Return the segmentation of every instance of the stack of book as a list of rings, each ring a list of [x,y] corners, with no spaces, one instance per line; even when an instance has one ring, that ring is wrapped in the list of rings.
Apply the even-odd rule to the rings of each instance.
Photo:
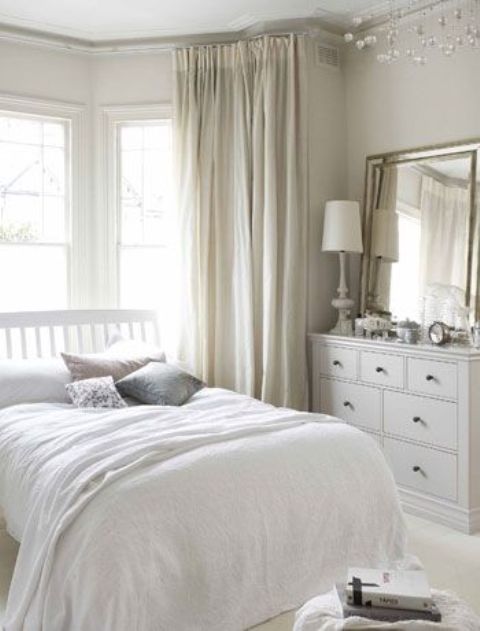
[[[432,598],[427,576],[423,571],[396,571],[359,568],[349,568],[346,583],[336,585],[337,593],[343,609],[344,617],[358,616],[372,620],[391,622],[396,622],[410,620],[427,620],[435,622],[441,622],[441,615]]]

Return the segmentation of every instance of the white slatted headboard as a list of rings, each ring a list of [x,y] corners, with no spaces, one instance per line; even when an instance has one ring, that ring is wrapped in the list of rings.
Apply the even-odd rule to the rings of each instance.
[[[126,337],[138,339],[155,344],[160,344],[160,337],[157,314],[153,311],[147,310],[113,309],[109,310],[72,310],[0,313],[0,358],[6,359],[21,358],[45,358],[57,356],[61,351],[72,352],[98,352],[104,350],[109,335],[118,330]]]

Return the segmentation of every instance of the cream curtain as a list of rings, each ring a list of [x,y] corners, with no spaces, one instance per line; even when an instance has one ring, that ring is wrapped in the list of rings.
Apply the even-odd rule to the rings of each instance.
[[[306,263],[307,235],[304,92],[304,38],[291,35],[261,38],[227,45],[194,47],[175,51],[176,114],[175,133],[181,261],[180,357],[189,363],[208,384],[234,389],[276,404],[302,408],[306,398]]]
[[[468,244],[469,198],[469,189],[445,184],[429,176],[422,176],[421,199],[420,290],[421,294],[425,293],[429,285],[440,283],[444,285],[455,286],[465,291],[466,287],[466,275]]]
[[[398,170],[396,165],[389,165],[383,167],[381,172],[379,184],[379,190],[376,208],[388,210],[394,213],[397,212],[398,186]],[[378,277],[373,279],[371,287],[375,287],[375,295],[372,299],[386,311],[390,310],[390,299],[392,272],[392,264],[385,262],[379,262],[373,266],[373,270]],[[374,210],[373,220],[375,223],[375,212]]]

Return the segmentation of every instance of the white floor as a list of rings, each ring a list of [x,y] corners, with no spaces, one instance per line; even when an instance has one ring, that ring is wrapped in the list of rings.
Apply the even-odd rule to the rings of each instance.
[[[480,616],[480,535],[468,536],[418,518],[407,516],[410,539],[410,552],[418,556],[424,564],[432,586],[442,589],[450,589],[466,600]],[[17,545],[4,531],[0,529],[0,622],[3,616],[9,584],[17,552]],[[255,631],[291,631],[293,618],[293,613],[287,613],[255,628]]]

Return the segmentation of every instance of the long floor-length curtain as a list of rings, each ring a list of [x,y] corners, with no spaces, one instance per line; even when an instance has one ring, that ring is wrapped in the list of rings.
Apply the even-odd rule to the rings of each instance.
[[[430,285],[438,283],[458,287],[464,291],[466,287],[466,272],[467,264],[469,208],[469,190],[458,186],[445,184],[429,176],[422,176],[421,201],[420,287],[423,294]]]
[[[306,266],[307,246],[305,97],[305,43],[302,36],[264,36],[266,37],[226,45],[193,47],[175,51],[176,140],[181,293],[179,355],[210,385],[231,388],[276,404],[302,408],[306,403]]]

